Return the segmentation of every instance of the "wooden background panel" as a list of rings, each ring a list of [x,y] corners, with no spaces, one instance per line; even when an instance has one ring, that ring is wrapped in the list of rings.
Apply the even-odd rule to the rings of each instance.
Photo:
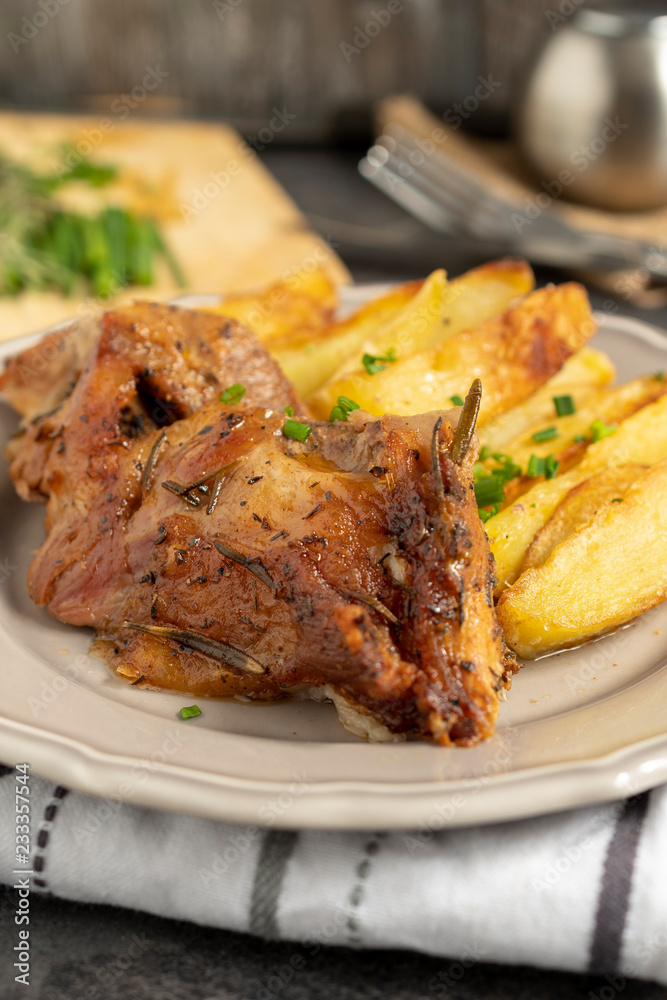
[[[265,126],[273,107],[285,107],[296,116],[279,136],[280,141],[320,140],[329,136],[342,112],[369,108],[374,101],[393,92],[412,91],[441,109],[473,92],[478,76],[492,72],[502,83],[479,115],[480,119],[504,114],[510,101],[514,78],[549,27],[545,14],[548,0],[280,0],[65,0],[4,0],[0,6],[0,38],[8,38],[0,65],[0,100],[21,106],[67,108],[96,98],[96,108],[139,85],[149,66],[169,74],[137,110],[163,110],[223,117],[250,133]]]

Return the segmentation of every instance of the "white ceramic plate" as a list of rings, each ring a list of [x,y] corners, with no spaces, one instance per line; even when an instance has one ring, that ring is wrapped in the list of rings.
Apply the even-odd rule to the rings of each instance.
[[[30,553],[42,539],[42,507],[20,503],[3,468],[0,473],[0,760],[9,763],[28,761],[34,771],[79,790],[145,805],[237,822],[293,827],[354,829],[440,827],[501,821],[623,797],[667,780],[667,604],[641,617],[630,626],[599,641],[526,665],[515,679],[508,701],[501,708],[496,737],[473,749],[447,749],[422,743],[368,745],[343,732],[331,705],[297,701],[264,705],[198,699],[203,716],[184,723],[177,710],[194,700],[180,694],[160,693],[132,688],[87,654],[92,632],[59,624],[30,602],[25,582]],[[601,330],[594,343],[611,354],[623,379],[667,367],[667,337],[640,321],[601,316]],[[0,407],[0,439],[5,440],[17,423],[6,407]],[[0,359],[30,342],[25,339],[1,346]],[[356,288],[347,301],[348,308],[370,293]]]

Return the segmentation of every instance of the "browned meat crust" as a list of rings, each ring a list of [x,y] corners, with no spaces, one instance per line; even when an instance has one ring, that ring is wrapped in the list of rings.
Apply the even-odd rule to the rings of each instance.
[[[349,423],[316,423],[304,444],[284,436],[285,406],[300,407],[285,379],[251,334],[210,314],[144,305],[107,314],[98,346],[76,387],[58,411],[32,424],[11,470],[22,496],[47,498],[46,539],[30,566],[29,587],[33,599],[62,621],[95,627],[109,643],[116,671],[125,677],[200,694],[278,697],[302,685],[328,685],[397,733],[431,737],[444,744],[471,745],[493,733],[500,689],[508,685],[513,662],[508,663],[492,605],[491,557],[473,494],[474,448],[459,462],[452,460],[453,429],[446,414],[371,419],[357,412]],[[230,407],[218,402],[220,390],[234,381],[247,386],[243,404]]]
[[[91,424],[91,442],[95,423],[99,422],[98,436],[115,442],[114,447],[123,447],[127,440],[142,439],[155,428],[166,426],[190,414],[232,384],[243,383],[246,402],[256,405],[273,405],[277,400],[303,414],[304,407],[277,364],[249,330],[237,322],[215,314],[153,303],[139,303],[104,314],[100,330],[90,342],[85,374],[74,386],[69,380],[78,365],[82,332],[74,330],[62,349],[62,358],[69,357],[69,363],[58,363],[61,374],[58,392],[52,391],[39,412],[47,414],[41,419],[32,415],[43,381],[41,376],[25,382],[27,367],[34,371],[35,357],[50,354],[52,341],[59,334],[50,334],[41,342],[10,361],[2,377],[5,397],[31,420],[23,443],[33,445],[22,449],[11,469],[19,494],[26,500],[43,500],[52,492],[49,484],[42,479],[45,458],[55,446],[62,455],[65,448],[63,428],[74,413],[78,421]],[[48,371],[56,376],[55,356]],[[76,341],[77,365],[72,361]]]
[[[60,405],[71,391],[86,363],[99,336],[100,324],[98,317],[89,316],[64,325],[43,337],[39,342],[9,359],[0,377],[0,391],[17,412],[29,420]]]

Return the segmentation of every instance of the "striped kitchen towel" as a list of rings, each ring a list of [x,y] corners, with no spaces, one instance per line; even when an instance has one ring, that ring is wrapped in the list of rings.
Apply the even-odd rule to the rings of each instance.
[[[0,782],[0,879],[11,886],[28,879],[31,892],[86,902],[114,904],[202,924],[297,942],[295,961],[313,954],[324,944],[379,948],[409,948],[452,959],[445,976],[482,960],[608,974],[616,984],[633,977],[667,981],[667,787],[619,803],[481,828],[364,833],[289,832],[269,827],[239,826],[142,808],[76,793],[38,777],[30,776],[31,852],[27,864],[16,864],[16,773],[5,767]],[[447,990],[445,981],[432,983],[433,990]]]

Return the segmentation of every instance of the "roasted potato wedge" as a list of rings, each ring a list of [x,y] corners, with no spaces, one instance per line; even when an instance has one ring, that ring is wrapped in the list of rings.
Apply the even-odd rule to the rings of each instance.
[[[480,432],[481,444],[489,446],[493,451],[505,451],[506,444],[538,424],[545,425],[556,416],[553,400],[555,396],[571,395],[578,410],[600,389],[612,382],[616,373],[614,365],[605,353],[591,348],[584,348],[566,361],[559,371],[526,400],[486,424]]]
[[[556,508],[554,512],[543,528],[538,532],[526,553],[521,572],[543,565],[557,546],[583,525],[590,521],[601,508],[611,503],[621,502],[629,488],[647,469],[645,465],[633,464],[629,465],[611,466],[593,475],[570,490]]]
[[[531,292],[535,285],[534,273],[525,260],[506,258],[481,265],[453,279],[449,283],[444,314],[442,320],[446,339],[458,332],[473,327],[490,317],[505,312],[513,302]],[[425,348],[417,347],[411,353],[430,347],[437,346],[444,338],[441,331],[430,344],[426,344]]]
[[[388,323],[368,332],[364,340],[359,342],[359,355],[346,356],[332,378],[338,379],[360,367],[362,353],[381,356],[391,352],[400,359],[437,346],[457,333],[503,311],[516,299],[531,290],[535,284],[532,270],[525,262],[508,259],[482,265],[448,282],[444,271],[434,271],[403,312],[390,319]]]
[[[431,347],[461,330],[506,309],[513,300],[529,291],[534,285],[534,275],[524,261],[502,260],[479,266],[448,283],[444,271],[436,271],[424,282],[409,283],[367,304],[346,320],[329,326],[315,345],[310,338],[296,337],[290,344],[280,343],[270,348],[276,359],[302,395],[308,396],[329,379],[338,379],[359,366],[364,353],[381,356],[391,351],[399,358]]]
[[[667,394],[644,407],[622,422],[614,434],[588,446],[580,464],[571,470],[548,481],[539,481],[516,502],[487,521],[486,529],[496,561],[497,595],[517,579],[528,548],[536,535],[544,526],[560,502],[571,489],[605,467],[633,464],[651,466],[667,458]]]
[[[337,291],[326,272],[320,267],[308,272],[300,271],[256,294],[236,295],[227,296],[221,303],[207,310],[238,320],[251,328],[257,337],[267,345],[288,342],[294,338],[316,335],[331,323],[338,301]]]
[[[579,463],[591,439],[591,428],[595,420],[601,420],[607,426],[616,426],[629,416],[667,392],[667,382],[652,375],[647,375],[618,386],[595,393],[576,413],[561,417],[554,417],[535,425],[514,440],[507,443],[503,450],[513,462],[525,471],[532,455],[542,458],[552,454],[559,463],[561,471],[565,471]],[[511,502],[534,484],[534,480],[524,475],[508,483],[506,498]],[[539,435],[546,431],[554,433],[546,440],[540,440]],[[492,472],[493,461],[488,459],[485,464]]]
[[[519,656],[527,659],[580,643],[618,627],[667,598],[667,461],[663,460],[646,472],[629,487],[621,503],[604,505],[588,523],[560,543],[541,567],[527,570],[512,587],[507,589],[498,603],[498,616],[508,644]]]
[[[321,385],[352,354],[361,353],[361,345],[402,312],[421,290],[425,282],[415,281],[398,286],[386,294],[367,303],[346,319],[328,326],[315,341],[309,336],[295,336],[289,344],[284,341],[267,345],[270,351],[301,396],[307,396]],[[436,272],[443,277],[445,272]]]
[[[567,283],[556,287],[550,286],[531,293],[501,315],[491,317],[471,329],[461,331],[448,339],[439,347],[387,365],[383,370],[371,375],[360,369],[329,382],[308,400],[315,416],[327,417],[339,394],[352,398],[364,409],[374,414],[393,413],[405,415],[448,406],[453,395],[464,397],[473,377],[481,378],[484,389],[479,420],[480,426],[521,402],[558,371],[569,356],[584,346],[596,328],[585,290],[577,283]]]

